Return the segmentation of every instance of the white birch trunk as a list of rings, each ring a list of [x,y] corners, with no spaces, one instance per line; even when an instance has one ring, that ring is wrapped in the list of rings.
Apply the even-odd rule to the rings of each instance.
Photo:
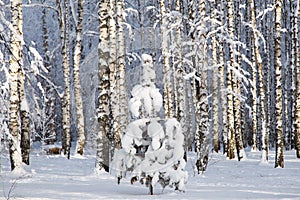
[[[296,99],[295,118],[296,136],[295,140],[296,148],[296,154],[297,158],[300,158],[300,81],[299,83],[300,77],[300,60],[299,55],[300,53],[299,34],[298,26],[297,26],[300,15],[300,7],[299,3],[300,1],[298,0],[297,2],[297,6],[295,10],[295,16],[294,25],[295,23],[294,30],[294,45],[293,52],[294,50],[293,56],[295,60],[294,61],[296,74],[296,78],[298,82],[296,82]]]
[[[283,144],[284,140],[283,135],[283,128],[282,124],[283,120],[282,113],[282,79],[281,72],[282,74],[281,52],[281,18],[282,4],[282,0],[277,0],[276,2],[275,25],[275,88],[275,94],[276,102],[275,106],[276,122],[276,147],[275,168],[278,167],[284,168],[284,164],[283,151],[284,146]]]
[[[229,139],[228,144],[228,151],[227,156],[231,159],[235,158],[235,137],[234,116],[234,105],[233,94],[234,90],[233,85],[233,75],[234,77],[232,70],[234,67],[235,62],[234,57],[234,48],[233,44],[230,44],[229,51],[230,56],[230,60],[229,65],[227,71],[227,89],[229,90],[227,96],[227,109],[228,129],[228,135]],[[233,2],[234,1],[230,0],[227,2],[228,6],[228,18],[229,22],[228,27],[229,34],[232,39],[234,38],[234,29],[233,8]]]
[[[121,135],[125,134],[126,128],[129,120],[128,117],[128,101],[126,85],[126,74],[125,45],[125,40],[123,27],[124,19],[123,13],[124,9],[124,0],[117,0],[117,49],[118,75],[117,77],[118,81],[118,85],[119,101],[119,113],[120,133]]]
[[[219,124],[220,126],[219,119],[219,106],[218,91],[219,73],[218,75],[219,69],[218,70],[217,51],[217,46],[216,35],[212,35],[212,58],[213,78],[213,91],[212,95],[213,123],[213,148],[216,153],[220,150],[219,131],[220,129]],[[216,24],[213,20],[217,20],[215,14],[215,10],[214,10],[216,5],[215,0],[211,1],[211,7],[210,16],[213,21],[212,20],[211,25],[213,28],[217,25]]]
[[[195,65],[197,66],[197,70],[200,75],[199,85],[197,89],[197,94],[196,113],[199,118],[197,121],[197,129],[195,137],[196,143],[196,149],[198,154],[197,157],[196,166],[199,173],[205,171],[208,163],[208,157],[210,144],[209,131],[208,103],[207,88],[207,81],[208,77],[207,68],[207,53],[206,34],[205,29],[206,31],[206,22],[205,18],[206,14],[206,4],[205,0],[201,0],[198,2],[198,6],[200,17],[199,15],[199,20],[201,20],[200,28],[199,45],[202,50],[198,52],[199,62]]]
[[[181,42],[182,44],[181,35],[181,28],[179,25],[176,29],[175,37],[177,49],[176,55],[177,59],[177,69],[175,75],[176,73],[177,87],[177,91],[174,92],[177,93],[177,120],[180,122],[184,136],[187,137],[186,126],[186,109],[185,104],[186,106],[185,97],[184,81],[183,74],[184,76],[184,71],[182,61],[182,47]],[[180,1],[176,0],[175,5],[175,11],[180,12]],[[181,21],[183,19],[176,19]],[[187,144],[185,144],[185,149],[187,146]],[[187,138],[184,140],[187,141]]]
[[[98,11],[100,24],[100,31],[98,51],[98,59],[99,57],[98,66],[99,88],[98,105],[97,112],[98,116],[99,130],[97,137],[97,147],[95,169],[96,173],[103,171],[109,172],[109,135],[111,130],[110,117],[110,84],[109,77],[110,79],[109,68],[109,19],[108,15],[109,9],[109,0],[101,0]]]
[[[110,57],[109,57],[110,79],[110,100],[111,114],[111,118],[110,118],[112,126],[111,125],[112,130],[111,130],[110,134],[113,134],[113,147],[121,148],[120,122],[119,113],[119,98],[118,89],[119,81],[117,78],[118,69],[117,66],[117,30],[115,17],[116,9],[115,1],[114,0],[110,0],[109,7],[109,49]]]
[[[71,141],[70,126],[70,60],[69,37],[69,31],[68,33],[69,26],[68,22],[69,14],[69,9],[67,0],[65,0],[64,5],[64,11],[62,8],[61,2],[57,0],[59,16],[60,24],[61,37],[62,47],[62,63],[64,79],[64,94],[62,100],[62,122],[63,124],[62,147],[64,155],[66,155],[69,160],[70,156]]]
[[[171,75],[170,60],[169,51],[168,40],[167,19],[167,11],[164,0],[159,0],[159,2],[161,13],[161,23],[162,51],[163,71],[163,79],[164,89],[163,94],[165,118],[175,117],[174,116],[174,110],[172,98],[172,90]]]
[[[262,162],[267,162],[268,160],[268,135],[266,121],[266,112],[265,107],[266,103],[265,96],[264,82],[263,67],[263,63],[262,58],[260,52],[258,40],[259,39],[257,31],[256,19],[255,10],[254,0],[250,0],[251,17],[252,21],[253,30],[254,50],[255,59],[253,63],[256,64],[252,67],[257,66],[255,69],[258,69],[258,82],[259,98],[255,96],[254,97],[254,101],[253,103],[257,105],[258,103],[256,99],[260,99],[261,111],[261,117],[260,115],[261,120],[262,130],[261,128],[262,134]],[[257,144],[253,145],[253,150],[255,150],[256,146],[256,145]],[[255,85],[256,81],[252,84],[256,87]],[[253,77],[253,81],[256,80]],[[252,141],[256,141],[255,137],[254,140]],[[256,93],[253,93],[254,96]],[[256,130],[252,130],[255,131],[256,133]]]
[[[222,113],[221,116],[221,129],[223,154],[227,153],[228,149],[228,132],[227,105],[227,89],[225,85],[226,82],[225,77],[225,69],[224,54],[223,49],[224,43],[223,38],[220,38],[218,54],[220,67],[218,69],[220,76],[220,90],[221,100],[220,98],[221,104]],[[218,11],[222,13],[224,12],[223,9],[224,4],[218,1]],[[225,20],[220,18],[221,15],[219,15],[218,20],[222,22],[223,25]]]
[[[20,144],[21,138],[21,128],[19,127],[20,121],[20,101],[21,103],[20,94],[20,87],[24,87],[20,84],[23,84],[23,80],[21,80],[23,77],[22,64],[23,66],[22,45],[22,41],[20,40],[23,36],[22,27],[22,0],[11,0],[12,22],[13,27],[17,33],[12,33],[11,38],[11,52],[12,54],[10,58],[10,65],[9,69],[10,73],[10,97],[9,102],[10,100],[9,117],[9,129],[10,133],[9,148],[11,166],[11,170],[22,170],[22,160]]]
[[[77,130],[78,134],[77,139],[75,154],[83,155],[84,148],[85,142],[85,133],[83,109],[80,78],[80,66],[82,43],[82,30],[83,8],[83,0],[78,0],[78,18],[76,30],[76,43],[74,55],[74,90],[75,96],[76,114],[76,118],[77,124],[76,122]]]

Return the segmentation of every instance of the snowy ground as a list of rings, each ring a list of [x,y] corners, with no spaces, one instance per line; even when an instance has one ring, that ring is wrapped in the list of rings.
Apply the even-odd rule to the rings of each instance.
[[[93,171],[94,163],[94,157],[90,156],[79,158],[73,157],[69,160],[61,156],[54,156],[40,155],[33,153],[31,157],[31,166],[26,168],[27,173],[24,175],[14,175],[9,172],[9,162],[8,155],[3,153],[1,160],[2,165],[0,181],[0,199],[37,200],[46,200],[63,199],[67,200],[76,199],[84,200],[93,199],[170,199],[268,199],[300,199],[300,159],[296,159],[294,151],[285,152],[285,169],[274,169],[274,152],[270,152],[270,164],[260,164],[260,152],[247,152],[248,159],[242,162],[226,160],[222,154],[212,154],[207,172],[203,175],[194,176],[190,161],[187,166],[189,173],[189,178],[186,188],[186,193],[178,192],[168,188],[163,191],[156,185],[153,196],[148,195],[148,189],[139,183],[132,185],[124,178],[118,186],[115,178],[106,174],[100,175],[95,175]]]

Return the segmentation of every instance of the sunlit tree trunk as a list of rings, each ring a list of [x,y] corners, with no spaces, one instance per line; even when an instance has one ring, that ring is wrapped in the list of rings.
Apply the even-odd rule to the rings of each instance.
[[[166,13],[167,15],[167,11],[164,0],[159,0],[159,4],[161,13],[161,25],[162,51],[163,71],[163,77],[164,89],[163,93],[164,107],[165,117],[167,118],[174,117],[174,108],[172,98],[172,90],[171,75],[170,60],[168,42],[168,30],[167,26],[168,26],[167,18]]]
[[[114,135],[110,137],[113,138],[113,144],[112,148],[117,148],[121,148],[121,140],[119,110],[119,101],[118,86],[119,80],[117,79],[117,75],[119,68],[117,65],[117,28],[115,15],[116,11],[116,7],[115,2],[114,0],[111,0],[109,4],[109,54],[110,52],[109,57],[110,79],[110,99],[111,119],[110,117],[111,122],[110,123],[112,124],[110,134]]]
[[[233,91],[234,93],[233,78],[234,74],[232,69],[233,69],[235,64],[234,51],[234,44],[230,44],[229,47],[229,54],[230,58],[229,65],[227,71],[227,87],[228,91],[227,98],[227,109],[228,129],[228,139],[229,137],[228,146],[228,150],[227,155],[229,159],[231,159],[235,158],[235,136],[234,115],[234,102]],[[228,21],[229,19],[228,28],[229,34],[232,40],[234,37],[234,31],[233,6],[233,2],[234,1],[230,0],[227,2],[228,10]]]
[[[124,11],[124,0],[117,0],[117,6],[116,10],[117,18],[117,70],[118,68],[117,75],[118,84],[119,104],[119,114],[118,114],[120,126],[120,134],[122,135],[125,133],[127,124],[128,124],[128,105],[127,107],[128,102],[126,84],[126,74],[125,45],[125,39],[123,27],[124,19],[123,13]]]
[[[9,148],[11,168],[12,172],[14,170],[22,169],[22,157],[20,145],[21,139],[21,134],[22,130],[19,126],[20,121],[21,107],[20,91],[24,84],[23,79],[24,76],[22,68],[23,63],[22,46],[22,39],[23,35],[22,28],[22,0],[12,0],[11,3],[12,18],[11,20],[13,28],[16,32],[11,32],[11,52],[9,72],[10,72],[10,94],[9,123],[9,129],[10,133]]]
[[[76,111],[76,117],[77,135],[78,133],[75,154],[83,155],[84,148],[85,142],[85,134],[84,129],[85,131],[84,122],[83,107],[81,90],[80,75],[80,66],[82,43],[82,30],[83,8],[83,0],[78,0],[78,12],[77,10],[78,15],[76,31],[76,43],[74,55],[74,83]]]
[[[110,118],[110,83],[109,54],[109,19],[108,15],[109,9],[109,0],[101,0],[98,13],[99,17],[100,25],[100,31],[98,51],[98,68],[99,86],[98,90],[99,94],[97,101],[98,101],[97,115],[99,126],[99,130],[97,138],[97,147],[96,160],[95,171],[99,172],[103,170],[107,172],[109,171],[109,137],[111,129]]]
[[[281,74],[282,70],[281,53],[281,20],[282,4],[282,0],[278,0],[276,1],[275,20],[275,73],[275,93],[276,101],[275,105],[276,123],[276,148],[275,167],[279,167],[283,168],[284,166],[283,150],[284,146],[283,141],[284,143],[282,121],[283,121],[282,112],[282,78]]]
[[[241,68],[241,59],[242,59],[240,54],[239,54],[235,56],[234,63],[235,73],[233,77],[233,81],[234,97],[234,113],[235,139],[237,155],[238,160],[245,159],[246,155],[244,150],[242,136],[242,125],[241,120],[244,110],[243,112],[241,98],[241,86],[242,82],[241,81],[241,77],[239,77],[239,74],[243,74]],[[236,13],[234,22],[236,22],[234,26],[236,31],[235,35],[237,40],[240,41],[241,30],[240,26],[242,22],[241,21],[241,13]],[[235,50],[233,51],[241,52],[241,48],[239,45],[235,45]],[[236,7],[239,8],[239,2],[236,2]]]
[[[219,44],[218,47],[218,61],[219,63],[218,72],[220,76],[220,93],[221,99],[220,97],[221,105],[221,113],[222,111],[221,118],[221,126],[220,131],[222,139],[221,141],[224,154],[228,152],[228,132],[227,105],[227,90],[226,86],[225,73],[224,50],[223,48],[224,44],[224,40],[222,37],[218,37]],[[221,17],[225,15],[224,8],[224,4],[221,0],[217,0],[219,15],[217,15],[219,21],[223,24],[225,23],[223,18]]]
[[[254,102],[252,103],[258,105],[258,98],[260,101],[261,111],[261,115],[260,117],[262,128],[261,127],[262,135],[262,162],[264,162],[268,161],[268,137],[266,121],[266,112],[265,107],[266,103],[265,98],[264,79],[263,70],[263,63],[262,58],[260,52],[258,40],[259,39],[257,31],[256,19],[255,10],[254,0],[250,0],[250,8],[252,23],[253,29],[254,51],[254,55],[255,59],[253,62],[256,67],[254,68],[258,70],[258,82],[259,98],[254,95],[257,93],[253,93],[254,97]],[[253,149],[254,149],[256,145],[257,144],[253,145]],[[255,85],[256,81],[252,84],[256,87]],[[253,138],[253,141],[256,141],[256,138]],[[254,119],[257,116],[253,116]],[[253,130],[254,133],[257,130]]]
[[[69,27],[69,11],[68,0],[66,0],[63,2],[57,0],[58,11],[59,15],[59,24],[61,35],[61,41],[62,45],[61,49],[62,57],[62,62],[64,81],[64,94],[61,100],[62,102],[62,123],[63,127],[62,140],[62,148],[64,155],[66,155],[69,160],[70,156],[71,141],[70,126],[70,62],[69,31],[68,33]]]

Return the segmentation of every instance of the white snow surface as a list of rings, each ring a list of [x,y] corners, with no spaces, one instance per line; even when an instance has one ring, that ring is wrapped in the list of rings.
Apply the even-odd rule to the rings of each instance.
[[[94,174],[95,156],[72,157],[68,160],[62,156],[50,156],[41,154],[41,151],[36,149],[31,154],[31,165],[25,167],[26,173],[24,174],[11,173],[9,167],[9,157],[6,150],[2,151],[1,158],[1,187],[0,199],[7,199],[9,193],[11,199],[24,200],[73,200],[78,199],[83,200],[112,199],[175,199],[226,199],[230,200],[237,199],[287,199],[300,199],[300,160],[295,157],[295,151],[291,151],[285,152],[285,168],[274,168],[274,151],[270,152],[269,159],[269,164],[260,164],[261,152],[256,152],[246,151],[247,155],[247,160],[239,162],[235,160],[228,160],[221,154],[211,154],[207,170],[203,175],[194,175],[191,163],[194,161],[193,155],[189,155],[189,160],[186,167],[189,172],[189,177],[185,192],[178,192],[171,188],[167,188],[163,191],[159,186],[155,186],[153,196],[148,195],[148,188],[137,182],[131,185],[129,179],[122,179],[120,185],[117,185],[116,179],[111,175],[105,173],[98,175]]]

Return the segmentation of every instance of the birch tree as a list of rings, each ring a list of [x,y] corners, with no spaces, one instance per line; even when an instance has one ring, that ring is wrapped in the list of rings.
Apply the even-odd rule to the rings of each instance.
[[[159,4],[161,13],[161,32],[162,42],[161,46],[162,50],[163,73],[163,78],[164,88],[163,93],[164,99],[163,97],[164,103],[164,107],[165,117],[168,118],[174,117],[174,108],[172,98],[172,89],[171,74],[169,50],[168,41],[168,33],[167,29],[168,25],[167,16],[167,8],[164,0],[159,0]]]
[[[23,68],[23,62],[22,47],[23,43],[22,20],[22,0],[11,0],[11,5],[12,19],[11,19],[13,30],[11,34],[11,52],[9,72],[10,72],[10,95],[9,102],[10,100],[9,117],[9,128],[10,134],[9,147],[11,170],[18,170],[22,169],[22,157],[20,145],[21,139],[21,134],[22,130],[19,126],[20,122],[21,103],[22,99],[20,97],[23,87],[24,82],[23,80],[24,76],[22,66]]]
[[[117,27],[115,15],[116,13],[116,6],[115,1],[110,1],[109,6],[109,13],[108,11],[109,17],[109,68],[110,94],[110,102],[111,116],[110,118],[112,126],[111,127],[110,134],[114,135],[110,138],[113,138],[113,144],[112,148],[117,147],[115,148],[120,148],[121,146],[121,134],[120,129],[119,106],[119,101],[120,99],[118,93],[118,87],[119,81],[117,78],[118,67],[117,66]]]
[[[212,37],[212,43],[211,47],[212,51],[212,55],[211,61],[212,59],[213,75],[213,92],[212,96],[213,116],[213,148],[216,153],[220,150],[219,129],[220,131],[219,114],[219,103],[218,92],[219,72],[219,68],[217,58],[217,44],[216,37],[215,33]],[[216,6],[215,0],[211,1],[211,6],[210,16],[212,20],[211,24],[212,28],[216,28],[216,24],[215,22],[216,18],[215,14],[215,10],[214,10]]]
[[[256,92],[252,94],[255,96],[253,97],[254,101],[253,105],[257,105],[258,103],[258,99],[260,100],[261,104],[260,103],[261,109],[261,114],[260,118],[262,125],[261,132],[262,130],[262,139],[263,147],[262,158],[262,162],[266,162],[268,159],[268,135],[267,131],[265,106],[266,105],[265,96],[264,82],[263,67],[263,63],[259,47],[259,41],[256,18],[254,0],[250,0],[250,8],[253,32],[254,48],[254,58],[253,62],[257,67],[253,68],[258,70],[258,81],[259,99],[256,95]],[[255,87],[256,79],[254,83],[254,77],[253,80],[253,87]],[[254,150],[256,147],[256,143],[254,143],[253,148]],[[255,132],[257,131],[256,128],[252,131]],[[253,141],[256,141],[256,138],[253,138]],[[255,114],[252,118],[256,118]]]
[[[128,123],[128,114],[127,116],[128,111],[127,106],[128,102],[126,84],[126,70],[125,49],[125,39],[123,25],[124,21],[124,17],[123,13],[124,9],[124,0],[117,0],[116,3],[117,3],[116,7],[117,23],[117,77],[118,83],[119,105],[119,112],[118,114],[120,126],[120,135],[124,134],[126,130],[126,126]]]
[[[47,143],[53,143],[56,136],[55,127],[55,121],[54,119],[56,115],[55,110],[55,100],[53,88],[47,81],[43,80],[42,83],[44,88],[46,88],[45,95],[46,95],[45,106],[46,106],[45,111],[46,118],[44,123],[46,126],[46,135]],[[43,63],[48,72],[48,73],[51,77],[52,68],[50,62],[50,57],[49,40],[49,36],[47,24],[46,22],[47,16],[46,8],[43,8],[42,13],[42,22],[43,42],[43,50],[44,54],[43,59]],[[45,1],[46,0],[43,0],[42,4],[46,6]],[[52,80],[52,77],[48,79]]]
[[[233,78],[234,74],[233,73],[233,69],[235,65],[234,50],[234,44],[230,44],[229,47],[229,52],[230,58],[229,65],[227,71],[227,86],[228,90],[227,97],[227,109],[228,129],[228,135],[229,139],[228,144],[228,151],[227,156],[231,159],[235,158],[235,136],[234,115],[234,111],[233,90],[234,92],[233,83]],[[227,2],[228,10],[228,31],[231,38],[232,39],[234,39],[234,31],[233,6],[233,2],[234,1],[230,0]]]
[[[173,73],[177,75],[176,76],[177,87],[174,92],[177,93],[177,114],[176,118],[180,123],[182,128],[183,134],[184,132],[185,137],[187,137],[186,128],[186,103],[185,98],[184,77],[184,72],[182,60],[182,44],[181,46],[182,40],[182,26],[181,28],[182,16],[180,15],[181,7],[180,2],[181,1],[177,0],[175,2],[175,10],[177,13],[177,26],[175,32],[176,50],[175,54],[177,61],[176,59],[175,66],[177,63],[177,68],[175,73]],[[185,157],[187,152],[185,150]],[[187,146],[187,144],[184,145]]]
[[[281,51],[281,20],[282,4],[282,0],[276,0],[275,19],[275,73],[275,94],[276,100],[275,104],[276,124],[276,147],[275,168],[278,167],[284,168],[284,164],[283,151],[284,146],[283,141],[284,140],[283,135],[283,128],[282,123],[283,119],[282,114],[282,78],[281,74],[282,72]]]
[[[70,156],[71,141],[70,126],[70,62],[69,31],[68,33],[69,27],[69,9],[68,0],[64,0],[64,2],[57,0],[58,9],[59,17],[59,23],[61,34],[62,49],[61,54],[62,52],[62,63],[64,79],[64,94],[62,98],[62,112],[63,120],[62,118],[63,128],[63,134],[62,145],[63,153],[68,156],[67,157],[69,160]],[[64,10],[63,8],[62,6],[64,6]],[[63,5],[61,4],[64,3]]]
[[[196,166],[199,173],[205,171],[207,166],[210,143],[209,132],[208,128],[209,124],[208,109],[207,81],[208,76],[207,71],[208,70],[207,63],[207,57],[206,28],[206,19],[205,21],[206,13],[206,4],[205,0],[201,0],[198,2],[199,18],[200,24],[198,36],[198,43],[199,47],[198,48],[203,50],[197,52],[196,56],[199,57],[199,64],[196,65],[197,72],[200,74],[199,80],[197,80],[198,84],[196,87],[197,92],[196,95],[196,105],[197,129],[195,135],[197,156]]]
[[[219,36],[218,39],[219,43],[218,48],[218,52],[219,58],[218,62],[220,63],[220,67],[218,68],[218,72],[220,75],[220,79],[221,107],[222,111],[221,118],[222,121],[221,126],[221,131],[223,147],[223,153],[227,153],[228,149],[228,131],[227,104],[227,93],[226,86],[225,73],[226,73],[225,69],[224,52],[224,48],[223,50],[224,44],[224,40],[222,36]],[[218,21],[222,22],[221,23],[221,24],[225,24],[223,16],[225,15],[224,8],[224,2],[220,0],[217,0],[218,8],[218,12],[220,12],[220,13],[217,17]]]
[[[110,118],[110,82],[109,56],[109,18],[108,14],[109,10],[109,0],[101,0],[98,13],[99,17],[100,25],[100,30],[98,50],[98,68],[99,86],[98,91],[99,91],[97,112],[98,116],[99,130],[97,138],[97,147],[96,162],[95,171],[99,172],[103,170],[107,172],[109,171],[109,140],[108,140],[111,129]]]
[[[295,5],[296,8],[294,14],[294,27],[293,34],[294,32],[293,41],[293,63],[296,73],[296,81],[296,99],[295,118],[296,136],[295,140],[296,150],[296,154],[297,158],[300,158],[300,81],[299,83],[300,77],[300,60],[299,56],[300,52],[300,48],[298,36],[299,36],[298,23],[298,22],[300,15],[300,7],[299,3],[300,1],[298,0],[296,6]]]
[[[83,107],[81,91],[80,74],[80,66],[82,43],[82,31],[83,9],[83,0],[78,0],[78,4],[77,11],[78,15],[76,31],[76,43],[74,55],[74,80],[75,98],[76,110],[77,130],[78,134],[77,139],[76,149],[75,153],[78,154],[83,155],[85,141],[84,122]]]

